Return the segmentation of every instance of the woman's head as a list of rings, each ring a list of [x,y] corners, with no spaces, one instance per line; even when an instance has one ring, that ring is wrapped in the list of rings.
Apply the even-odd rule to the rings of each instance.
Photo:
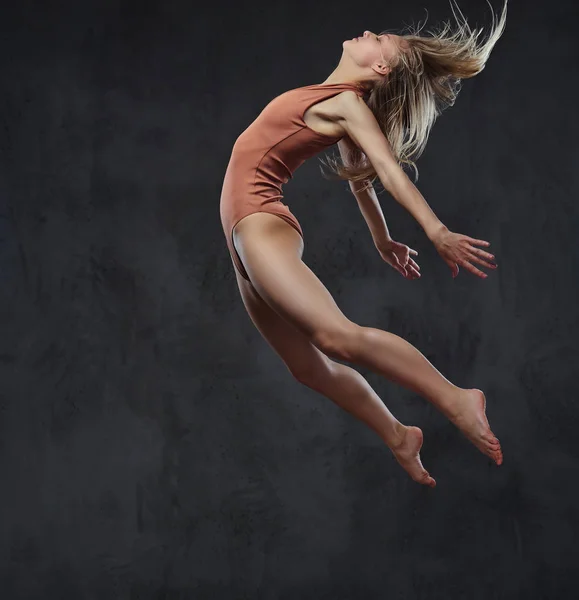
[[[360,36],[344,42],[342,46],[344,50],[341,61],[344,67],[349,68],[361,79],[370,82],[377,82],[385,78],[399,61],[399,54],[406,45],[402,37],[393,33],[384,32],[379,35],[367,30]]]
[[[415,161],[423,153],[432,125],[444,109],[453,105],[460,90],[460,80],[472,77],[482,71],[493,47],[504,31],[508,0],[505,0],[501,14],[497,19],[491,5],[493,23],[486,41],[478,40],[484,29],[471,29],[459,8],[450,0],[457,27],[453,31],[450,23],[445,22],[436,30],[430,30],[426,36],[419,35],[422,27],[409,26],[406,31],[396,35],[385,32],[376,35],[366,31],[362,39],[344,41],[344,54],[342,59],[357,67],[361,82],[366,91],[366,103],[372,111],[390,144],[399,164],[413,167],[418,176]],[[331,169],[340,179],[359,180],[375,180],[376,174],[372,164],[361,154],[351,157],[349,168],[330,159]]]

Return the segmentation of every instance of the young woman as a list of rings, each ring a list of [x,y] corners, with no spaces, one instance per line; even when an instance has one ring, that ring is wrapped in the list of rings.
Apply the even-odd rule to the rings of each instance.
[[[422,430],[401,424],[391,413],[359,372],[331,358],[368,368],[417,393],[435,405],[481,451],[500,465],[503,459],[500,443],[491,431],[485,412],[486,397],[480,389],[463,389],[451,383],[411,344],[391,333],[351,322],[341,311],[324,285],[301,259],[304,247],[301,225],[283,201],[282,186],[305,160],[338,142],[342,164],[330,158],[331,167],[338,178],[348,181],[382,258],[408,279],[420,278],[420,268],[413,257],[419,253],[391,238],[372,184],[377,176],[386,190],[412,214],[456,277],[460,266],[482,278],[488,277],[472,263],[495,269],[494,255],[476,246],[489,247],[489,242],[450,231],[437,217],[402,168],[405,164],[413,167],[422,152],[435,119],[444,108],[454,103],[461,79],[473,77],[483,69],[491,51],[505,28],[507,0],[485,43],[477,41],[482,30],[471,30],[462,13],[451,5],[458,28],[453,33],[448,22],[438,31],[422,37],[417,30],[403,35],[365,31],[362,36],[343,42],[343,52],[339,64],[324,82],[290,90],[273,99],[236,141],[225,176],[220,203],[221,219],[243,302],[254,324],[299,382],[321,393],[371,427],[380,436],[413,480],[432,487],[437,484],[421,464]]]

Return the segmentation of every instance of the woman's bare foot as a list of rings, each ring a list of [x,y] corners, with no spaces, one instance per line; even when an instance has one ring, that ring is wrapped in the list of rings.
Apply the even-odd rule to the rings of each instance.
[[[457,403],[457,411],[448,417],[474,445],[482,452],[496,462],[497,465],[501,465],[503,461],[503,457],[500,442],[492,432],[489,425],[485,412],[486,404],[486,398],[484,394],[481,390],[475,388],[469,389],[461,390],[460,399]]]
[[[413,426],[403,426],[401,429],[400,441],[390,448],[398,462],[409,474],[413,480],[421,484],[436,487],[436,482],[423,467],[419,454],[421,448],[423,443],[423,434],[420,428]]]

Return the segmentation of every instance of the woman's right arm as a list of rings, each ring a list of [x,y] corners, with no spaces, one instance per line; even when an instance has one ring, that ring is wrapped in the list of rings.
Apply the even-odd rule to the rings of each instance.
[[[477,239],[450,231],[438,218],[419,191],[400,166],[394,156],[389,142],[384,135],[372,112],[361,98],[353,92],[344,92],[339,95],[338,109],[340,113],[338,120],[346,134],[368,157],[385,189],[416,219],[452,271],[454,276],[458,275],[459,265],[483,278],[487,275],[472,265],[471,260],[487,267],[496,268],[493,255],[474,246],[479,245],[490,246],[489,242]]]
[[[379,126],[372,112],[361,98],[353,92],[343,92],[339,97],[338,111],[341,111],[339,122],[348,137],[367,157],[373,166],[383,186],[392,196],[399,203],[411,214],[422,227],[429,239],[433,240],[441,230],[447,229],[438,218],[419,191],[414,185],[400,166],[394,156],[390,145]]]

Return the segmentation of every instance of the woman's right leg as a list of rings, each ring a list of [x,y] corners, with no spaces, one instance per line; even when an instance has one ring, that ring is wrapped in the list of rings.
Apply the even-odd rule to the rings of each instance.
[[[484,394],[478,390],[465,390],[452,384],[412,345],[398,336],[382,330],[357,325],[345,317],[323,284],[301,259],[302,239],[298,232],[278,216],[265,213],[256,213],[242,219],[236,226],[233,234],[234,244],[257,293],[276,313],[304,334],[310,342],[328,356],[366,367],[409,389],[415,391],[431,402],[452,421],[478,449],[501,465],[502,455],[499,442],[492,433],[486,418]]]

